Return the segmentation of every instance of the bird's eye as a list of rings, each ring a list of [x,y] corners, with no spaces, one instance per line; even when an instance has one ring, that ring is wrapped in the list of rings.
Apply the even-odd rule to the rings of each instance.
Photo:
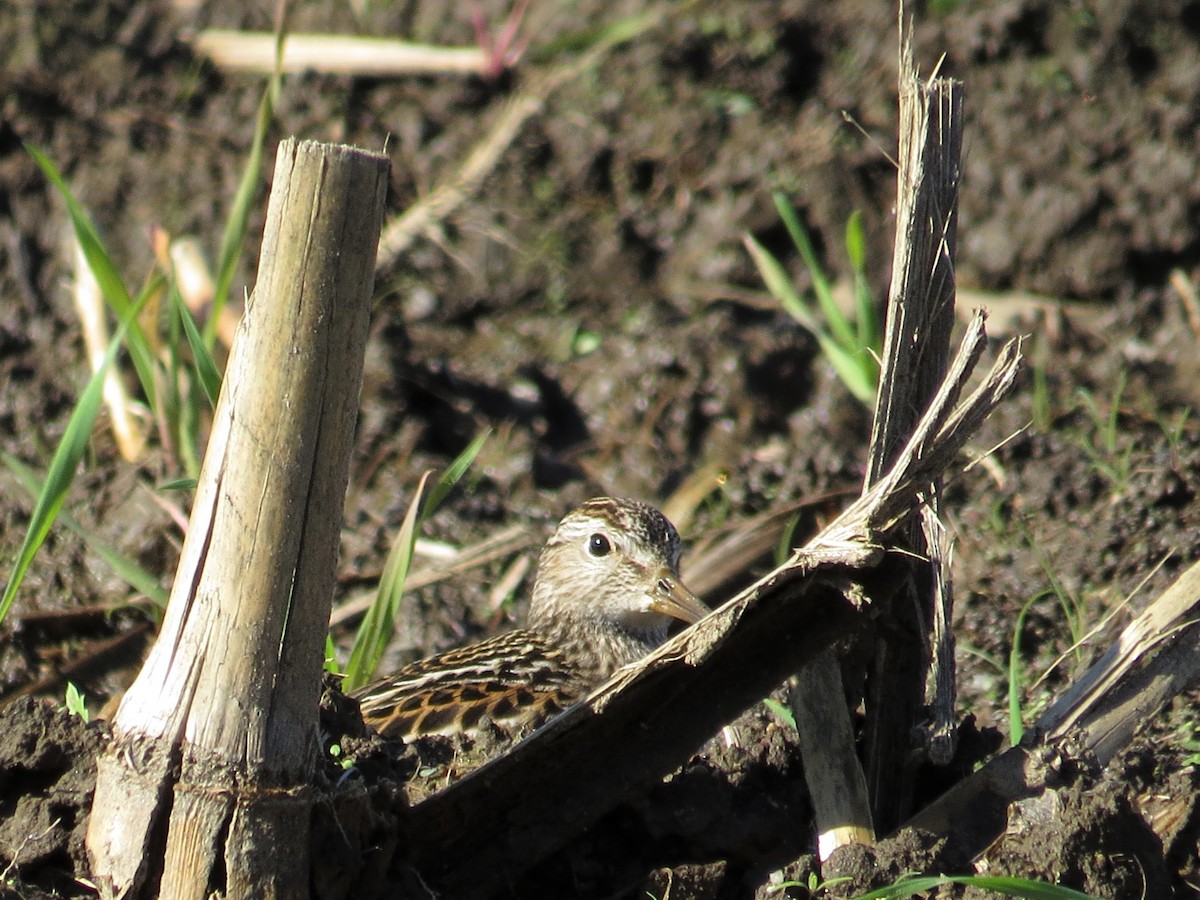
[[[588,550],[589,554],[595,557],[602,557],[611,552],[612,546],[608,538],[603,533],[593,533],[590,537],[588,543]]]

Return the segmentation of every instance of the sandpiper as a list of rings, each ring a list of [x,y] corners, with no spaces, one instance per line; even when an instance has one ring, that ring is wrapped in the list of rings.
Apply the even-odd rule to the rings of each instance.
[[[431,734],[473,733],[486,718],[513,733],[530,730],[578,701],[623,666],[638,661],[665,640],[671,620],[695,623],[709,611],[679,580],[680,539],[674,526],[656,508],[636,500],[602,497],[587,501],[562,519],[540,556],[526,627],[419,661],[355,692],[365,722],[382,734],[405,738]]]

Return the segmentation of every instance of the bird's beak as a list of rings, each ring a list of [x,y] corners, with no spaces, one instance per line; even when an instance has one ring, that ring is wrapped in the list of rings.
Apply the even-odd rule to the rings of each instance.
[[[682,621],[689,624],[694,624],[706,616],[711,611],[665,566],[658,575],[656,582],[656,588],[651,601],[650,610]]]

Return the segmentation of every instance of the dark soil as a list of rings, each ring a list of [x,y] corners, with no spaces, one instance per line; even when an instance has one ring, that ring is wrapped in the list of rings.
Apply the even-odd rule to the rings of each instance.
[[[0,854],[6,861],[6,874],[71,896],[81,888],[71,876],[86,874],[84,840],[95,780],[95,759],[108,741],[108,728],[102,720],[86,724],[79,717],[56,711],[52,706],[29,698],[8,704],[0,717],[0,810],[4,810],[0,828]]]
[[[484,426],[495,429],[468,488],[454,492],[429,526],[430,537],[465,546],[516,522],[543,531],[580,500],[603,492],[661,501],[705,466],[728,476],[684,528],[688,539],[791,501],[858,486],[869,422],[803,331],[767,297],[740,242],[747,231],[779,254],[802,287],[810,280],[771,207],[772,189],[792,197],[832,276],[847,275],[843,230],[852,209],[864,211],[873,290],[885,295],[893,223],[897,42],[895,9],[871,0],[667,4],[663,21],[560,89],[504,154],[477,197],[379,276],[335,605],[374,583],[421,471],[444,467]],[[990,306],[992,336],[1026,332],[1031,361],[1019,391],[973,442],[976,454],[1004,442],[989,464],[950,479],[947,514],[954,529],[961,708],[989,735],[1007,731],[1007,661],[1018,612],[1030,602],[1021,645],[1030,716],[1082,670],[1135,613],[1200,555],[1200,429],[1188,415],[1200,398],[1197,339],[1171,275],[1200,276],[1200,3],[986,1],[915,4],[917,60],[965,81],[967,118],[958,261],[961,307]],[[150,268],[149,226],[195,236],[214,255],[250,142],[262,79],[221,74],[193,54],[187,38],[201,27],[270,28],[273,4],[217,2],[187,13],[158,0],[91,3],[18,0],[0,10],[0,451],[44,471],[88,371],[71,297],[65,210],[21,145],[44,149],[91,212],[132,288]],[[762,709],[748,713],[732,749],[720,740],[633,806],[621,808],[513,887],[516,896],[756,897],[813,872],[811,816],[792,734]],[[1048,827],[1014,825],[987,856],[988,871],[1052,879],[1102,897],[1193,896],[1200,879],[1192,697],[1181,698],[1108,770],[1079,774]],[[617,20],[612,4],[591,2],[530,10],[526,60],[498,82],[443,76],[396,80],[301,75],[286,79],[268,152],[286,134],[386,149],[393,161],[389,215],[446,181],[533,69],[562,60],[561,39]],[[42,549],[1,632],[0,694],[38,693],[60,706],[68,676],[84,690],[94,715],[132,679],[153,629],[147,608],[76,533],[59,526]],[[23,891],[86,892],[83,836],[92,763],[106,732],[23,699],[6,706],[0,737],[0,870]],[[171,453],[154,448],[137,464],[121,461],[107,426],[99,428],[65,507],[82,527],[170,584],[181,536],[154,487],[184,474]],[[523,607],[485,599],[511,559],[411,595],[388,665],[510,626]],[[470,18],[453,2],[351,4],[313,1],[295,8],[290,27],[471,44]],[[412,762],[362,739],[356,750],[367,784],[332,819],[400,816]],[[927,836],[904,832],[864,856],[855,889],[912,871],[967,871]],[[32,502],[7,465],[0,468],[0,558],[7,567],[22,542]],[[366,852],[346,848],[317,879],[328,897]],[[251,284],[263,213],[257,211],[237,284]],[[1132,593],[1134,598],[1074,652],[1066,652]],[[394,885],[395,872],[357,874],[364,886]],[[505,5],[487,3],[487,19],[498,28]]]

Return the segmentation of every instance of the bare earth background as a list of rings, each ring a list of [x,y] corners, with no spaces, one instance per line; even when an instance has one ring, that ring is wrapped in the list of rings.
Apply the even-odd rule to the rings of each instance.
[[[897,33],[894,8],[873,0],[663,4],[664,20],[561,88],[503,156],[478,196],[380,276],[345,524],[337,603],[374,583],[421,470],[442,467],[484,426],[495,430],[468,489],[454,493],[429,527],[431,537],[466,546],[517,522],[531,524],[534,545],[566,509],[599,492],[661,500],[707,465],[729,475],[686,528],[688,539],[787,502],[857,487],[870,418],[833,377],[811,338],[770,302],[740,244],[747,231],[781,254],[801,285],[808,279],[772,210],[772,189],[792,197],[832,273],[847,273],[842,230],[852,209],[863,210],[875,294],[885,294],[893,224]],[[1006,666],[1017,612],[1032,599],[1021,651],[1027,685],[1072,644],[1063,600],[1089,631],[1139,586],[1133,600],[1028,695],[1035,712],[1093,658],[1129,618],[1199,555],[1200,422],[1183,417],[1200,399],[1200,352],[1171,272],[1200,277],[1200,2],[999,0],[915,5],[917,61],[965,81],[967,119],[959,246],[960,305],[992,308],[992,335],[1032,334],[1024,387],[978,438],[976,453],[1012,437],[988,464],[951,480],[948,513],[959,542],[955,562],[962,713],[1007,734]],[[44,469],[88,372],[69,292],[64,211],[20,143],[42,147],[92,213],[133,288],[150,267],[149,226],[195,235],[212,254],[247,154],[262,79],[221,75],[191,52],[187,39],[202,27],[272,28],[273,4],[220,2],[186,13],[161,0],[102,3],[16,0],[0,16],[0,451]],[[761,741],[665,797],[610,823],[515,890],[517,896],[673,896],[750,896],[765,892],[775,869],[802,875],[811,841],[800,768],[784,725],[759,712]],[[568,58],[568,38],[643,10],[642,3],[536,4],[525,22],[531,48],[515,72],[495,83],[449,76],[387,80],[289,76],[267,152],[285,135],[385,148],[394,161],[389,208],[395,214],[448,178],[534,68]],[[1108,897],[1193,896],[1199,885],[1195,694],[1181,700],[1098,782],[1080,781],[1070,831],[994,847],[991,871],[1043,877]],[[73,533],[58,529],[45,546],[2,632],[0,690],[10,697],[32,683],[60,704],[66,666],[96,711],[131,680],[151,633],[125,585]],[[68,763],[94,753],[100,737],[24,702],[8,706],[0,744],[0,857],[30,884],[75,890],[88,780]],[[66,508],[89,529],[170,583],[181,532],[155,498],[154,486],[180,475],[165,453],[124,464],[103,428]],[[389,665],[509,626],[525,599],[493,609],[485,592],[512,559],[411,595]],[[458,2],[296,2],[291,28],[471,45],[473,28]],[[32,501],[0,468],[0,556],[5,574],[23,536]],[[260,233],[253,230],[238,284],[251,284]],[[924,865],[918,848],[885,863],[894,873]],[[494,28],[507,8],[483,5]]]

